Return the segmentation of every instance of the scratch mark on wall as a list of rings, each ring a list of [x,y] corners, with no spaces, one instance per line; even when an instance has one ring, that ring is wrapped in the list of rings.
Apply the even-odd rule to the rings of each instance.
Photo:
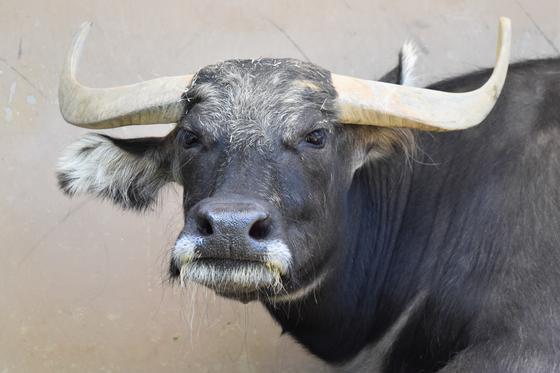
[[[20,38],[18,44],[17,58],[18,60],[21,59],[22,55],[22,38]]]
[[[56,222],[54,226],[43,233],[37,241],[25,252],[20,260],[17,265],[18,267],[22,265],[42,244],[49,236],[56,232],[57,228],[63,224],[69,217],[78,211],[86,205],[90,200],[85,200],[76,206],[68,210],[66,214],[62,218]]]
[[[13,119],[13,112],[11,108],[9,107],[5,107],[4,110],[4,118],[7,123],[10,123]]]
[[[63,216],[59,222],[59,223],[63,223],[64,222],[71,216],[81,209],[89,202],[90,202],[90,199],[86,199],[73,208],[69,209],[65,215]]]
[[[267,18],[265,18],[268,22],[272,24],[286,39],[293,45],[307,62],[311,62],[310,58],[307,56],[303,50],[291,36],[281,27],[272,20]]]
[[[13,102],[16,92],[17,86],[17,82],[14,81],[10,86],[8,100],[8,104],[10,104]]]
[[[47,95],[38,87],[26,76],[16,68],[7,62],[7,60],[3,58],[0,58],[0,62],[4,63],[7,67],[15,73],[28,84],[40,94],[43,98],[47,99]]]
[[[523,12],[529,19],[545,40],[549,45],[557,54],[560,53],[559,49],[554,43],[546,34],[534,19],[531,15],[523,6],[520,2],[521,1],[517,0],[516,2]]]

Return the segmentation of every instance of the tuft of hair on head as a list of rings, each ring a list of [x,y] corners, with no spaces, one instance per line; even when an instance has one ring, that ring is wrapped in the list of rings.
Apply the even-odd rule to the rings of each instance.
[[[162,165],[161,157],[151,149],[142,149],[141,153],[136,154],[126,150],[115,144],[115,140],[107,136],[96,134],[88,134],[68,147],[63,154],[58,163],[57,172],[58,185],[63,192],[71,196],[79,194],[90,194],[103,199],[107,199],[124,208],[139,210],[144,210],[155,202],[158,192],[162,186],[171,180],[169,173]]]
[[[417,65],[418,57],[419,53],[415,43],[411,40],[407,40],[403,45],[399,53],[399,58],[400,74],[399,81],[401,85],[410,86],[417,86],[418,82],[418,78],[416,74]]]

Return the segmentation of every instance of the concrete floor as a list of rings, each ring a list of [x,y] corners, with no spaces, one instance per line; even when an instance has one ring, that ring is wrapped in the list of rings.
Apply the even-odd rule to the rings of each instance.
[[[405,39],[416,39],[423,56],[422,80],[426,82],[493,64],[498,15],[511,16],[514,29],[512,60],[560,54],[560,0],[523,0],[343,1],[190,1],[76,1],[2,0],[0,4],[0,290],[0,373],[23,372],[295,372],[327,370],[324,366],[281,332],[259,304],[243,305],[220,299],[202,289],[181,290],[165,283],[168,252],[181,226],[180,187],[169,187],[162,196],[162,202],[154,212],[139,216],[87,198],[66,199],[57,189],[53,168],[62,149],[87,131],[65,124],[59,113],[57,101],[58,72],[74,32],[84,20],[93,20],[94,25],[78,76],[92,86],[106,86],[195,71],[199,67],[225,59],[270,56],[305,58],[336,72],[375,79],[395,63],[398,48]],[[156,126],[148,128],[127,128],[110,131],[111,135],[127,137],[164,134],[171,126]]]

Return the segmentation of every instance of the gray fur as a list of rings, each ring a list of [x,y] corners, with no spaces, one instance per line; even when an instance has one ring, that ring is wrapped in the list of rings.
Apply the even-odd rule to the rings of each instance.
[[[320,110],[328,116],[325,120],[336,121],[334,102],[336,94],[330,82],[330,73],[312,64],[292,59],[260,59],[256,60],[231,60],[203,68],[197,75],[195,83],[187,93],[187,101],[195,101],[200,108],[196,116],[202,130],[215,139],[226,133],[233,151],[237,152],[248,148],[258,148],[264,151],[270,147],[272,142],[280,138],[286,142],[293,142],[301,127],[302,116],[307,109]]]
[[[90,194],[103,198],[107,198],[125,208],[144,209],[155,201],[157,193],[162,186],[171,181],[171,177],[168,170],[163,167],[162,156],[156,149],[149,151],[150,154],[136,154],[126,151],[115,145],[114,140],[98,134],[88,134],[67,148],[60,160],[58,166],[58,175],[59,185],[64,192],[70,195],[81,194]]]

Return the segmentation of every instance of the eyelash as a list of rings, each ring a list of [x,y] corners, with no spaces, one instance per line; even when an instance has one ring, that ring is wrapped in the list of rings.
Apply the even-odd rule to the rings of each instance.
[[[192,131],[188,130],[184,130],[181,134],[180,141],[181,141],[181,145],[185,148],[190,148],[200,143],[198,135]]]
[[[308,133],[305,137],[304,140],[306,143],[316,148],[323,148],[326,142],[327,132],[325,129],[318,129]]]

